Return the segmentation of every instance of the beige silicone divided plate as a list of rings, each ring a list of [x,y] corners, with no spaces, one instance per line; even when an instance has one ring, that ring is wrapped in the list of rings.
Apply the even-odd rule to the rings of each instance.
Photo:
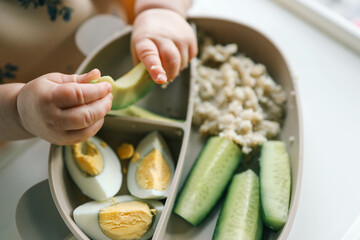
[[[192,88],[195,71],[193,63],[189,68],[185,69],[177,79],[164,90],[157,86],[142,100],[137,104],[151,111],[164,116],[182,120],[182,122],[164,122],[127,117],[113,116],[107,116],[104,125],[97,135],[105,141],[114,149],[125,141],[135,145],[150,131],[157,130],[163,135],[171,150],[175,163],[176,168],[171,188],[153,238],[158,240],[169,239],[211,239],[219,210],[220,202],[207,219],[199,227],[193,227],[172,212],[176,195],[190,170],[205,141],[197,132],[195,128],[191,128],[191,121],[193,104],[192,97]],[[280,138],[286,142],[291,159],[292,175],[292,189],[289,218],[283,229],[277,233],[265,232],[264,239],[285,239],[289,232],[295,217],[300,191],[302,172],[302,136],[300,114],[296,87],[287,64],[280,52],[266,37],[254,30],[241,24],[219,19],[209,18],[194,18],[190,20],[199,28],[207,31],[218,43],[237,43],[240,51],[245,53],[257,62],[265,64],[272,77],[284,87],[288,97],[287,108],[287,114]],[[71,179],[64,166],[62,155],[62,147],[51,145],[49,160],[49,179],[52,196],[61,216],[73,234],[79,239],[89,239],[76,225],[72,218],[72,212],[79,205],[90,200],[83,195]],[[107,41],[87,57],[77,72],[82,73],[96,67],[100,69],[103,75],[110,75],[116,78],[130,70],[132,63],[129,47],[131,29],[127,29]],[[122,187],[117,195],[128,194],[125,175],[124,177]],[[292,143],[288,142],[291,136],[295,139]]]

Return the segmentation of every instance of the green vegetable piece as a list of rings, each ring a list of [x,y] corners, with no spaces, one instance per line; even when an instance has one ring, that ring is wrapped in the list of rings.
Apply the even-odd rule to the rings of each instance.
[[[237,174],[233,177],[217,222],[213,237],[213,240],[234,239],[259,240],[262,236],[263,226],[260,208],[259,177],[250,169],[242,173]]]
[[[183,121],[169,118],[165,117],[159,115],[142,108],[134,105],[133,105],[121,110],[112,110],[108,113],[109,115],[122,116],[134,117],[157,121],[166,122],[183,123]]]
[[[195,226],[199,225],[208,215],[214,207],[222,195],[242,159],[242,154],[240,148],[230,140],[218,137],[211,137],[207,142],[199,156],[178,197],[174,210],[174,212],[190,223]]]
[[[139,63],[130,71],[115,81],[109,76],[104,76],[94,80],[90,83],[109,82],[112,86],[112,96],[113,94],[112,110],[122,109],[127,107],[135,103],[145,96],[152,88],[155,84],[148,73],[143,63]]]
[[[260,160],[260,189],[263,217],[265,225],[274,230],[280,230],[285,225],[288,215],[289,206],[291,190],[291,174],[289,157],[286,148],[285,143],[280,141],[267,141],[262,146]]]

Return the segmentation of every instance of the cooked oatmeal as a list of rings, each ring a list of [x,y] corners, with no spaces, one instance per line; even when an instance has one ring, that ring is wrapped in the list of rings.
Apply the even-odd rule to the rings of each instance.
[[[228,138],[241,145],[244,153],[250,153],[253,147],[260,145],[268,139],[277,136],[280,130],[280,123],[283,117],[286,98],[284,91],[268,74],[265,66],[254,62],[243,54],[238,54],[238,49],[236,44],[221,45],[214,45],[210,39],[205,39],[199,59],[197,61],[197,69],[198,73],[195,82],[195,90],[196,94],[193,121],[194,124],[199,126],[201,134],[217,135]]]

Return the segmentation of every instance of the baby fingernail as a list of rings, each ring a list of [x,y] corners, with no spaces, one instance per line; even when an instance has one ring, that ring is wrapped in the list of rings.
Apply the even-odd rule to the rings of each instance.
[[[162,84],[167,82],[167,78],[165,74],[166,73],[159,73],[156,78],[156,80],[157,82]]]
[[[96,77],[101,76],[101,74],[98,69],[94,69],[89,72],[83,75],[87,78],[91,78],[90,79],[94,78],[98,78]]]
[[[96,73],[101,72],[96,68],[92,70],[89,72],[89,75],[92,74],[90,75],[94,74],[98,74]]]
[[[159,69],[163,70],[161,65],[153,65],[153,67],[152,65],[150,69],[153,70],[158,68]]]
[[[85,77],[86,75],[86,77],[90,77],[94,72],[94,70],[91,71],[87,73],[81,75]]]

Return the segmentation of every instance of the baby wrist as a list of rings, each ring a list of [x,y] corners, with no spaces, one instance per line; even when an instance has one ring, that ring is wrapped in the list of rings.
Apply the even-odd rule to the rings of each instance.
[[[20,96],[21,92],[21,91],[26,84],[22,84],[22,86],[19,86],[18,93],[16,96],[15,103],[15,112],[16,110],[15,116],[18,125],[21,130],[23,135],[22,138],[34,137],[34,135],[28,131],[24,124],[23,120],[21,117],[21,113],[20,115],[19,109],[21,104],[19,101]]]
[[[152,9],[164,9],[173,11],[179,14],[183,17],[186,18],[188,9],[191,1],[179,0],[170,0],[172,1],[166,0],[136,0],[134,12],[135,12],[135,16],[137,16],[141,13],[147,10]]]

